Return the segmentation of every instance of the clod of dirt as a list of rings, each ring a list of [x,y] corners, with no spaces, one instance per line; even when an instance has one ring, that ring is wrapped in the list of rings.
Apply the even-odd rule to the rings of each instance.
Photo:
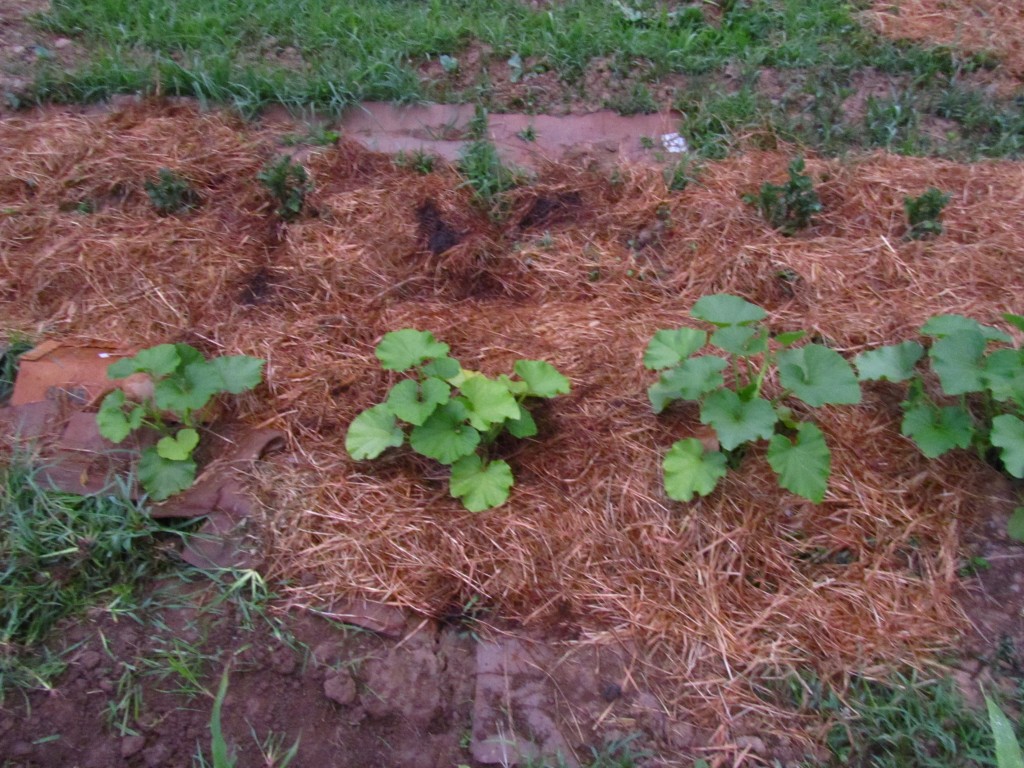
[[[324,693],[326,697],[340,706],[349,706],[355,702],[358,694],[355,681],[349,671],[344,668],[330,673],[324,681]]]
[[[364,668],[366,692],[361,699],[369,716],[380,719],[396,716],[425,731],[430,723],[439,713],[441,704],[440,677],[441,673],[440,664],[431,639],[425,638],[415,645],[411,643],[391,650],[385,658],[368,662]]]
[[[461,242],[461,236],[454,228],[443,219],[439,210],[433,200],[428,199],[417,208],[418,227],[420,239],[433,256],[438,256]]]

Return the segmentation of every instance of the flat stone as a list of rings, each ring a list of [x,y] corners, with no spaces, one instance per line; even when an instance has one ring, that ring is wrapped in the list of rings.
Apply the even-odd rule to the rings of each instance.
[[[130,758],[142,751],[145,746],[146,740],[145,736],[141,735],[132,735],[121,739],[120,750],[121,757],[126,759]]]
[[[350,673],[343,669],[334,672],[326,677],[323,686],[325,696],[340,706],[349,706],[357,700],[357,689],[355,681]]]

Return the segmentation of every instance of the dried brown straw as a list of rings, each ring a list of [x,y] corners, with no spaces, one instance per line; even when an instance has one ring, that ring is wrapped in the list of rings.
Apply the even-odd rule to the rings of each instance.
[[[985,468],[963,454],[928,463],[898,432],[899,387],[871,387],[861,407],[822,409],[817,415],[833,449],[833,476],[826,502],[816,507],[778,489],[760,449],[754,449],[711,497],[688,505],[669,502],[660,485],[660,458],[671,443],[696,428],[696,413],[685,407],[657,418],[646,403],[641,351],[654,330],[683,324],[696,298],[727,290],[766,306],[775,330],[807,328],[845,353],[910,337],[930,314],[957,311],[988,322],[1021,307],[1024,187],[1021,163],[967,164],[875,154],[848,163],[808,159],[826,207],[813,229],[789,239],[771,230],[739,195],[784,176],[789,152],[753,152],[708,166],[699,183],[671,194],[656,171],[625,167],[614,174],[552,167],[514,197],[508,224],[496,224],[471,206],[469,192],[450,168],[423,177],[346,142],[305,159],[317,184],[311,215],[285,227],[273,223],[272,204],[252,179],[265,160],[282,149],[267,130],[183,106],[146,105],[111,114],[41,113],[0,121],[0,299],[8,328],[66,339],[97,338],[136,346],[183,339],[212,352],[255,354],[267,358],[267,385],[234,405],[236,419],[286,429],[295,450],[275,462],[268,505],[277,518],[272,574],[291,578],[293,599],[319,603],[358,594],[436,615],[475,596],[501,616],[535,627],[569,624],[583,641],[638,643],[653,652],[679,704],[705,703],[721,715],[767,705],[749,696],[758,676],[806,666],[826,676],[879,663],[917,660],[949,644],[962,620],[952,594],[961,531],[985,505]],[[400,450],[372,462],[352,462],[343,451],[345,429],[357,412],[382,398],[392,377],[381,372],[372,352],[382,333],[402,327],[430,329],[464,362],[494,375],[521,357],[547,359],[571,378],[574,392],[538,409],[539,437],[501,447],[518,480],[507,505],[475,516],[449,497],[442,467]],[[141,184],[166,166],[195,182],[206,203],[192,215],[155,217]],[[903,198],[930,186],[952,193],[940,239],[906,243]],[[416,210],[429,199],[461,242],[432,255]],[[95,214],[73,210],[83,198],[99,201]],[[532,209],[535,224],[516,224]]]

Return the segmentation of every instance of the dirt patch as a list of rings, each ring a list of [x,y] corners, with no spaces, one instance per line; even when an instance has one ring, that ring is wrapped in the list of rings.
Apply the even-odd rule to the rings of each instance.
[[[0,17],[0,116],[18,106],[17,94],[26,90],[33,78],[40,62],[64,69],[69,69],[85,59],[83,50],[71,39],[42,32],[32,26],[29,20],[32,16],[48,11],[50,6],[48,0],[9,0],[4,3],[3,13]]]
[[[925,43],[946,45],[958,50],[976,54],[990,54],[996,56],[1011,75],[1019,79],[1024,77],[1024,12],[1018,4],[994,0],[898,0],[875,2],[865,16],[884,34],[895,39],[906,39]]]

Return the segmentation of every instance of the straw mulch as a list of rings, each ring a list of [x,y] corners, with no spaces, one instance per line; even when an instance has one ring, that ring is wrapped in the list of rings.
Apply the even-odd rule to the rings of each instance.
[[[1008,71],[1018,78],[1024,77],[1024,7],[1020,3],[1003,0],[880,0],[866,14],[882,33],[894,39],[904,39],[931,44],[941,44],[972,53],[990,53],[998,56]]]
[[[697,425],[691,408],[655,417],[646,402],[642,350],[654,330],[686,324],[688,309],[700,295],[729,290],[767,307],[775,330],[807,328],[845,353],[910,337],[930,314],[955,311],[995,323],[1002,311],[1021,311],[1024,166],[1009,161],[970,165],[876,154],[848,164],[809,159],[827,210],[811,232],[789,239],[771,231],[739,195],[784,176],[790,152],[753,152],[707,167],[701,183],[670,194],[657,171],[625,168],[613,174],[553,167],[513,197],[508,225],[493,224],[469,204],[469,192],[451,169],[422,177],[347,143],[306,158],[318,188],[310,201],[317,213],[282,228],[253,176],[279,148],[261,128],[181,106],[144,106],[108,115],[52,112],[0,122],[0,302],[7,327],[67,339],[99,338],[135,346],[184,339],[210,352],[247,353],[267,358],[267,385],[234,404],[237,419],[287,430],[294,450],[273,464],[267,505],[276,518],[272,573],[291,578],[293,599],[315,603],[358,594],[438,616],[475,598],[495,614],[536,628],[567,627],[582,641],[636,643],[650,651],[674,682],[678,702],[706,701],[729,715],[757,677],[807,667],[829,676],[886,662],[916,660],[949,645],[963,621],[952,595],[961,533],[993,500],[986,497],[987,469],[965,454],[929,463],[898,432],[900,388],[871,387],[862,406],[816,413],[833,449],[833,477],[826,501],[817,507],[778,489],[760,449],[752,451],[711,497],[686,506],[666,500],[660,484],[660,456]],[[522,357],[549,360],[572,379],[573,392],[538,409],[539,438],[502,446],[518,483],[504,508],[474,516],[449,497],[442,468],[402,451],[358,464],[342,450],[346,426],[360,410],[382,399],[393,377],[381,372],[372,351],[381,334],[404,326],[432,330],[466,366],[497,374]],[[932,185],[952,193],[942,238],[926,243],[904,242],[903,197]],[[206,204],[191,215],[157,217],[141,187],[162,166],[177,170],[201,188]],[[428,252],[416,209],[429,199],[462,241],[438,256]],[[82,199],[99,201],[91,215],[73,210]],[[515,225],[532,207],[537,225]]]

